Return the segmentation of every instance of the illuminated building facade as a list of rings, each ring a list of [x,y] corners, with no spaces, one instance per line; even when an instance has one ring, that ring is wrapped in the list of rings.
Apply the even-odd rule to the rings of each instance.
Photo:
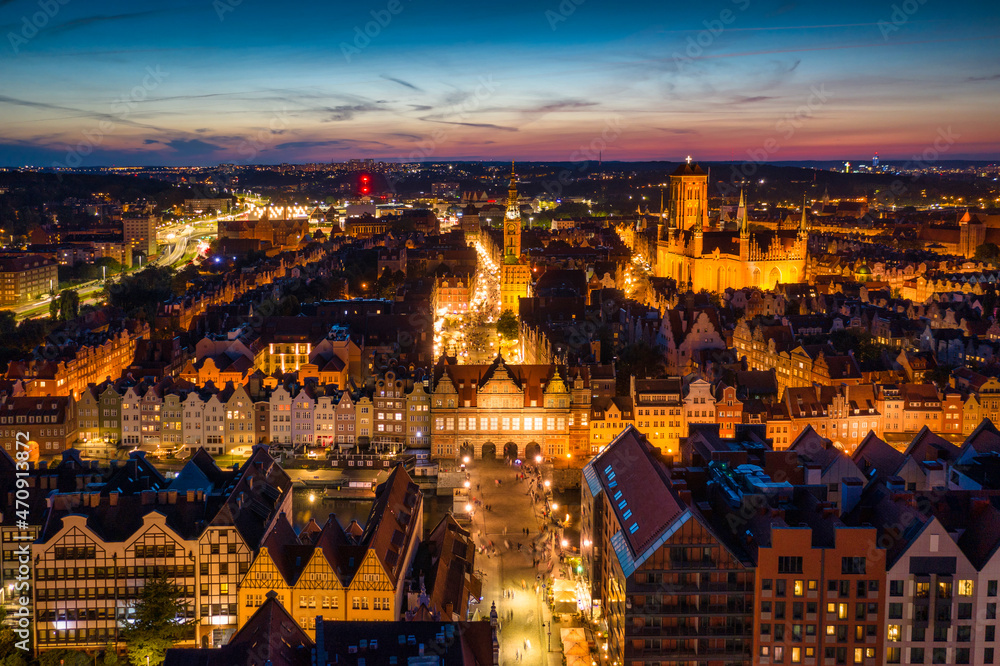
[[[219,646],[227,641],[237,627],[237,587],[247,571],[265,533],[291,513],[291,480],[263,447],[257,447],[240,470],[221,470],[204,450],[198,451],[174,479],[169,482],[137,452],[97,490],[52,493],[49,514],[37,542],[32,545],[35,608],[34,641],[39,651],[60,648],[100,650],[119,643],[121,629],[132,614],[135,599],[148,578],[163,575],[180,587],[187,618],[196,621],[183,645]]]
[[[584,369],[572,369],[573,374],[564,380],[561,368],[553,365],[508,365],[499,355],[491,365],[457,365],[439,364],[435,369],[435,383],[431,398],[433,419],[431,450],[433,458],[454,458],[459,455],[486,459],[519,458],[533,459],[537,455],[568,460],[590,455],[590,434],[588,422],[591,406],[589,382]]]
[[[312,522],[297,535],[286,521],[277,522],[265,537],[260,551],[242,582],[239,591],[239,626],[243,626],[266,600],[269,592],[273,591],[303,629],[314,635],[317,617],[329,620],[398,620],[406,608],[406,576],[423,532],[422,511],[422,494],[401,465],[397,465],[384,483],[378,487],[374,504],[363,529],[355,521],[344,528],[332,514],[322,529]]]
[[[726,289],[750,286],[772,288],[778,283],[798,282],[805,279],[808,235],[807,213],[803,207],[802,220],[798,230],[750,231],[745,202],[742,195],[738,212],[738,230],[709,229],[708,204],[708,175],[700,166],[688,164],[680,166],[670,177],[668,213],[659,226],[655,270],[657,276],[674,278],[680,287],[697,291],[705,290],[721,293]]]
[[[691,493],[671,486],[669,471],[643,436],[631,427],[583,468],[581,527],[581,553],[595,608],[607,624],[609,663],[633,666],[655,662],[664,666],[750,664],[752,620],[754,569],[752,560],[712,517],[709,507],[691,501]]]

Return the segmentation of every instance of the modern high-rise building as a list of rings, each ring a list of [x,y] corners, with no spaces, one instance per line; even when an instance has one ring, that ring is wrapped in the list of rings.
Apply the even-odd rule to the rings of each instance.
[[[155,215],[135,218],[126,218],[122,219],[123,229],[123,235],[125,242],[131,245],[133,250],[141,252],[148,257],[156,254],[157,250],[156,235],[156,227],[158,219]]]
[[[56,262],[40,255],[15,254],[0,256],[0,306],[19,305],[47,294],[58,286],[58,268]]]

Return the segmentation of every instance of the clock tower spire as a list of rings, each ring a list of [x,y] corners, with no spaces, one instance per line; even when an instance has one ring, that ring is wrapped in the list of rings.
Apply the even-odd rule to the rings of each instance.
[[[522,223],[513,160],[508,192],[508,198],[504,222],[503,236],[504,240],[504,263],[515,263],[519,260],[521,252],[521,231]]]
[[[528,263],[521,261],[521,241],[522,221],[513,160],[512,165],[506,210],[503,222],[503,262],[500,268],[501,313],[508,310],[518,317],[520,312],[520,299],[528,297],[530,293],[531,271]]]

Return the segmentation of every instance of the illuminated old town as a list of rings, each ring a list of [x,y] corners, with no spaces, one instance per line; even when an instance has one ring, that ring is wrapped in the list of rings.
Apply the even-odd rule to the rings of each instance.
[[[230,0],[151,8],[110,0],[88,3],[0,1],[2,79],[0,134],[0,666],[881,666],[885,664],[995,664],[1000,572],[1000,129],[995,121],[998,8],[988,3],[814,6],[727,0],[692,6],[515,3],[498,12],[455,3],[285,6]]]

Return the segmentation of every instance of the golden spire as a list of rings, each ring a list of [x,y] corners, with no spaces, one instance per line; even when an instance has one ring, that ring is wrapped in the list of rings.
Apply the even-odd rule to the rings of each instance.
[[[514,162],[512,159],[512,168],[510,178],[506,216],[509,219],[520,218],[520,209],[518,203],[518,195],[516,183],[516,178],[514,170]]]
[[[741,237],[744,238],[749,236],[749,230],[747,210],[744,195],[744,191],[741,189],[739,205],[737,212],[737,217],[739,232]]]

